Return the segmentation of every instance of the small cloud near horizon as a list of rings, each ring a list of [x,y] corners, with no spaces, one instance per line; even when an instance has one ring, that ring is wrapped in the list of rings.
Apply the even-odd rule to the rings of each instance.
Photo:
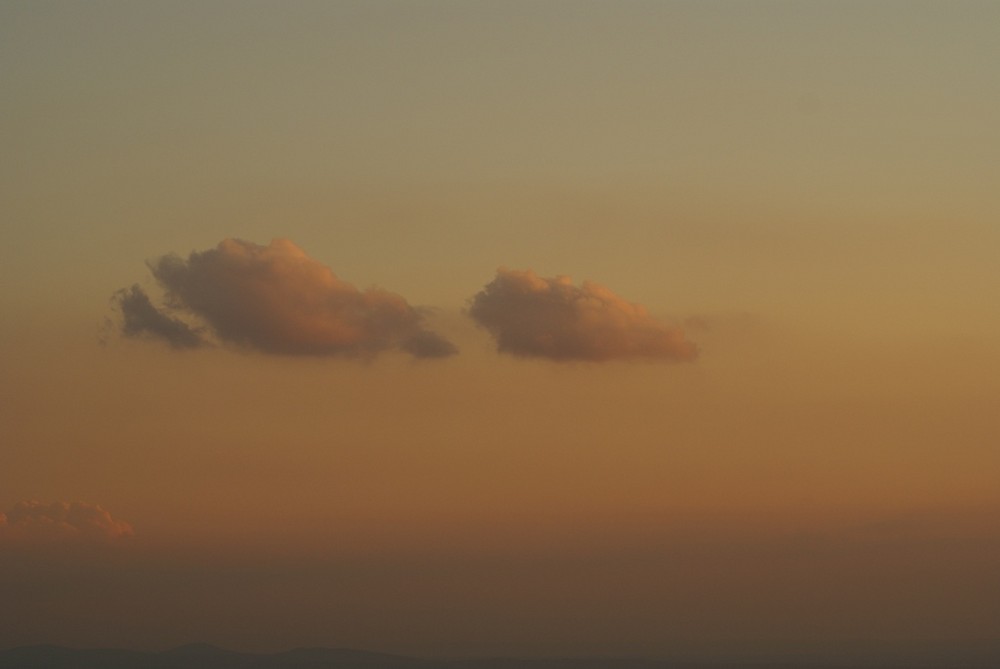
[[[541,277],[530,270],[521,271],[499,268],[493,281],[471,299],[468,314],[495,337],[498,352],[525,357],[537,357],[560,361],[601,361],[646,358],[674,361],[692,361],[698,356],[697,345],[686,339],[682,328],[657,321],[642,305],[627,301],[602,285],[587,280],[577,287],[567,276]]]
[[[155,306],[138,285],[119,291],[113,298],[122,315],[121,333],[126,336],[150,336],[164,340],[176,349],[196,348],[210,342],[204,335],[209,333],[222,342],[271,354],[358,357],[367,358],[389,349],[399,349],[419,358],[442,358],[458,353],[455,345],[442,335],[426,329],[422,313],[397,294],[378,288],[360,289],[336,276],[330,268],[314,259],[288,239],[274,239],[266,246],[231,238],[222,241],[216,248],[190,254],[186,259],[174,254],[159,257],[147,264],[164,293],[166,305],[173,312],[205,324],[197,328]]]
[[[130,524],[112,517],[110,513],[98,505],[81,502],[56,501],[48,504],[31,500],[17,502],[7,513],[0,513],[0,540],[13,542],[44,543],[56,543],[80,541],[102,542],[111,541],[133,536],[134,532]]]

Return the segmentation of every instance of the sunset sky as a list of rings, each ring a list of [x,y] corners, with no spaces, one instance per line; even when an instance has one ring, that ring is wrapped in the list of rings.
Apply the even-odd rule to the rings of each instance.
[[[363,1],[0,1],[0,602],[0,648],[36,643],[157,649],[200,640],[247,651],[324,645],[429,655],[664,655],[733,645],[996,639],[1000,628],[1000,100],[1000,3],[983,1]]]

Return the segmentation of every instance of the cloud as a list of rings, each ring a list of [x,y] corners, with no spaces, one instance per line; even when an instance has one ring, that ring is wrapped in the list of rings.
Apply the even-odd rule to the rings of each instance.
[[[697,355],[697,347],[685,338],[683,330],[660,322],[650,316],[643,306],[625,300],[601,285],[586,281],[577,288],[568,277],[543,278],[531,271],[518,271],[501,268],[493,281],[471,299],[468,314],[496,338],[498,351],[519,356],[540,357],[563,361],[575,360],[602,361],[617,359],[650,358],[678,361],[693,360]]]
[[[133,529],[127,522],[116,520],[100,506],[81,502],[67,502],[59,501],[48,504],[35,501],[21,501],[5,514],[0,513],[0,539],[12,541],[28,541],[57,542],[83,540],[88,541],[107,541],[133,536]]]
[[[214,249],[192,253],[186,258],[168,254],[149,263],[153,276],[164,290],[168,306],[206,324],[208,331],[221,341],[274,354],[367,357],[395,347],[421,358],[440,358],[458,351],[445,337],[425,329],[422,314],[398,295],[375,287],[363,291],[337,277],[328,267],[309,257],[291,241],[277,238],[265,247],[238,239],[225,239]],[[155,308],[137,287],[119,293],[118,302],[126,319],[121,329],[124,334],[146,333],[159,336],[178,348],[198,346],[203,340],[195,329]]]
[[[123,316],[122,331],[126,336],[135,336],[150,335],[162,338],[175,348],[197,348],[205,343],[201,336],[189,325],[183,321],[169,316],[155,307],[142,289],[136,284],[130,288],[118,291],[112,298],[119,308]]]
[[[457,353],[458,349],[454,344],[439,334],[429,331],[420,331],[402,342],[400,346],[403,350],[419,358],[437,358],[446,357]]]

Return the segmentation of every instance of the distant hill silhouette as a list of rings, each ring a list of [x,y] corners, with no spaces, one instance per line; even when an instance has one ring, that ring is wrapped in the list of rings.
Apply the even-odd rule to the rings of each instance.
[[[147,652],[117,649],[71,649],[47,645],[21,647],[0,652],[0,669],[373,669],[383,667],[387,669],[429,669],[441,664],[418,659],[355,650],[322,648],[293,650],[274,654],[253,654],[226,650],[207,644],[198,643],[186,645],[160,652]]]
[[[751,657],[741,661],[722,660],[710,661],[597,658],[533,659],[501,658],[446,660],[425,659],[348,649],[304,648],[269,654],[257,654],[232,651],[201,643],[183,645],[160,653],[118,649],[72,649],[49,645],[24,646],[0,652],[0,669],[840,669],[865,667],[871,669],[1000,669],[1000,641],[962,646],[926,644],[923,649],[916,648],[904,653],[885,651],[864,653],[846,658],[842,655],[821,656],[805,653],[796,653],[775,657]]]

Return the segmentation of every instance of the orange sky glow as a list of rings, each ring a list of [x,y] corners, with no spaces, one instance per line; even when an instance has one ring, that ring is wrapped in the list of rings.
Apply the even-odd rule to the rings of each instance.
[[[1000,623],[1000,295],[995,154],[1000,150],[999,5],[975,2],[395,2],[36,3],[0,2],[0,90],[6,91],[0,184],[0,600],[0,648],[36,643],[157,649],[198,640],[250,651],[321,645],[429,655],[667,655],[740,646],[996,639]]]

